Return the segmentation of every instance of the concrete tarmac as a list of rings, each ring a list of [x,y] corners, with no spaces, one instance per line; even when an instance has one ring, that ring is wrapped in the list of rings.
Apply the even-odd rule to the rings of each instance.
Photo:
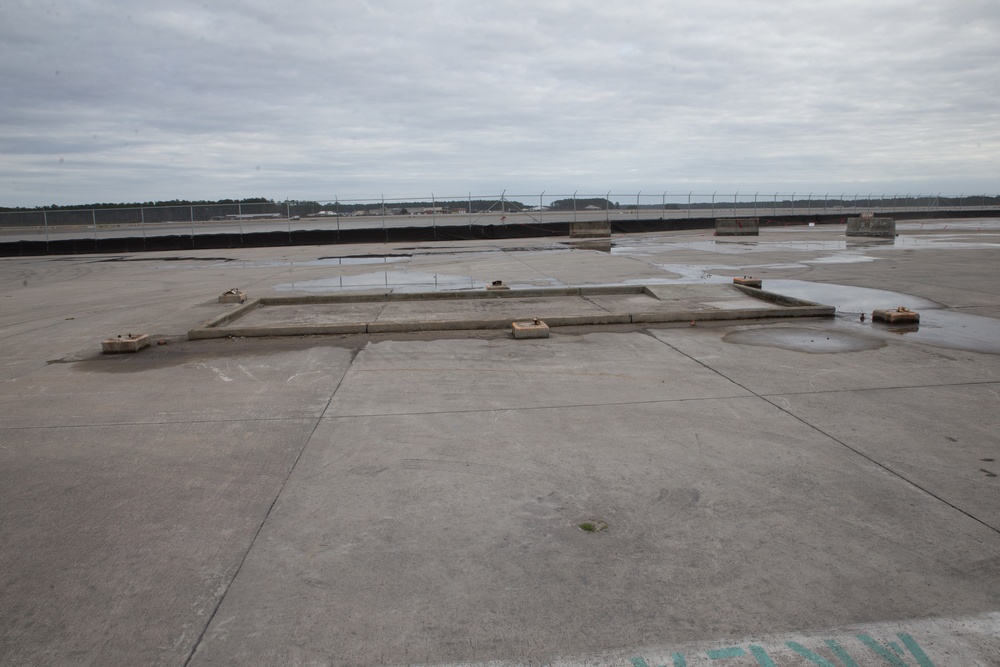
[[[722,241],[705,232],[615,237],[611,253],[548,240],[244,249],[151,254],[0,259],[0,664],[331,665],[809,665],[996,665],[1000,663],[1000,301],[996,288],[1000,220],[954,229],[908,223],[894,242],[846,239],[841,225],[764,230],[759,238]],[[764,278],[764,288],[838,307],[834,318],[557,328],[548,339],[514,340],[508,330],[187,340],[187,332],[233,307],[215,299],[234,286],[256,297],[373,291],[478,288],[495,279],[519,287],[728,282],[743,274]],[[861,312],[901,305],[921,311],[920,327],[891,327],[860,320]],[[149,332],[154,346],[132,355],[100,355],[101,339]]]

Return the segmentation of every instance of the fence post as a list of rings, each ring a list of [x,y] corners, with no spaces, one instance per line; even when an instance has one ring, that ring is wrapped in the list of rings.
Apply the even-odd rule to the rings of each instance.
[[[94,236],[95,242],[98,238],[97,228],[96,213],[96,209],[91,209],[92,214],[92,218],[94,230]]]
[[[714,218],[715,216],[715,198],[716,194],[717,193],[713,192],[711,202],[711,207],[712,205],[711,212],[711,217]]]
[[[380,194],[381,203],[382,211],[381,210],[382,225],[384,236],[385,242],[388,243],[388,234],[386,226],[384,198],[384,194]]]
[[[47,211],[43,211],[43,224],[45,229],[46,243],[48,244],[50,239],[49,238],[48,226],[47,221]]]
[[[574,191],[573,198],[573,221],[576,222],[577,220],[577,201],[576,199],[577,195],[577,191]]]
[[[688,196],[688,217],[690,220],[691,216],[691,199],[692,191],[689,191]]]
[[[432,193],[432,231],[435,239],[437,238],[436,233],[436,199],[434,193]],[[384,203],[383,205],[383,213],[384,211]]]
[[[661,220],[665,220],[666,218],[665,207],[665,203],[666,191],[662,194],[661,209]]]

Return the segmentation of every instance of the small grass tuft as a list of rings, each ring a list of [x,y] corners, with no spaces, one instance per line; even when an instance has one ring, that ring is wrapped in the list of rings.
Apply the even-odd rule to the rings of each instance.
[[[608,524],[603,521],[596,520],[594,521],[586,521],[580,524],[579,523],[579,528],[584,531],[590,533],[600,532],[605,530],[608,528]]]

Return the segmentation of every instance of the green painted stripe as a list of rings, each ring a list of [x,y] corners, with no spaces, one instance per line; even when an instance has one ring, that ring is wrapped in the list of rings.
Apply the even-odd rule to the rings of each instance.
[[[752,645],[749,647],[751,652],[760,667],[776,667],[775,664],[761,646]]]
[[[796,642],[790,641],[785,644],[798,654],[808,660],[821,667],[836,667],[836,665],[798,643]]]
[[[825,642],[834,654],[842,663],[844,667],[859,667],[858,663],[849,655],[847,653],[839,643],[834,640],[825,640]]]

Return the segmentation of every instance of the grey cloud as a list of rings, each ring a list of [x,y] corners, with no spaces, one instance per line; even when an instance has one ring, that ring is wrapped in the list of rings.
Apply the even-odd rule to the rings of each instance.
[[[0,205],[147,198],[253,196],[319,197],[337,191],[432,190],[657,187],[665,182],[779,186],[808,181],[835,189],[865,182],[942,182],[941,188],[998,182],[1000,156],[1000,21],[995,3],[975,1],[779,3],[725,0],[673,3],[528,2],[519,0],[490,3],[376,1],[358,3],[178,2],[157,6],[104,0],[85,5],[15,2],[0,10],[0,82],[6,94],[0,124]],[[52,156],[72,156],[73,171]]]

